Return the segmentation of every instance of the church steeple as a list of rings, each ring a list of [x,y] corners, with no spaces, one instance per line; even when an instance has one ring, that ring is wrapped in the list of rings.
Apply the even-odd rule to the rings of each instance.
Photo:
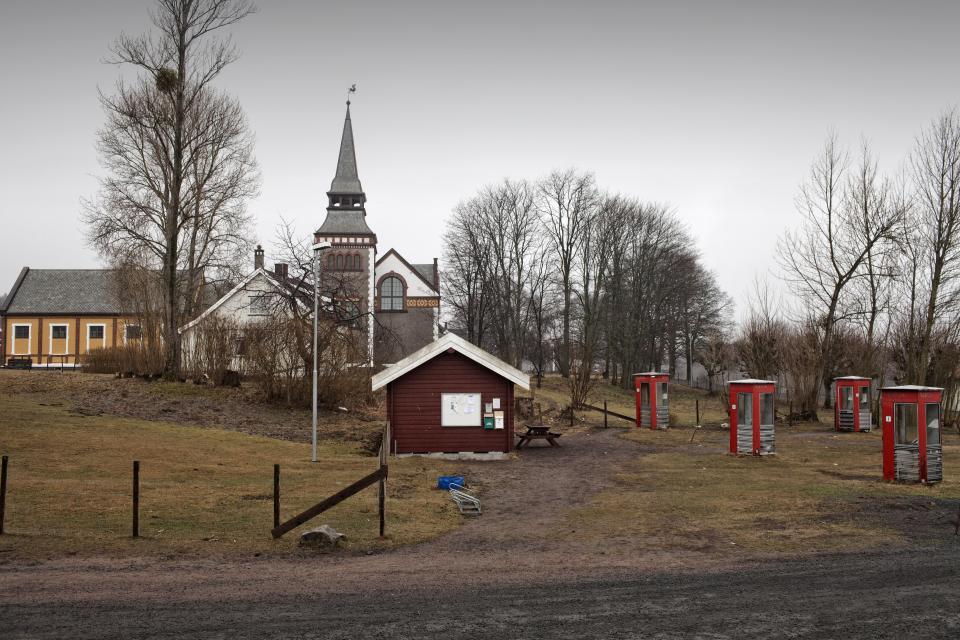
[[[323,223],[315,233],[317,240],[325,239],[333,243],[344,242],[348,244],[376,244],[376,236],[367,224],[365,206],[366,198],[358,175],[355,146],[350,109],[350,101],[348,98],[336,171],[327,194],[328,198],[327,214]]]
[[[337,166],[335,176],[327,193],[329,200],[329,206],[349,209],[354,208],[364,209],[365,197],[358,174],[354,140],[350,110],[350,103],[348,99]]]

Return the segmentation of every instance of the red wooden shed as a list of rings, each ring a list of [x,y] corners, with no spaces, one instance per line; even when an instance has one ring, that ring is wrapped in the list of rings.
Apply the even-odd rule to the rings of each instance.
[[[514,384],[529,390],[529,376],[451,332],[376,374],[372,379],[373,391],[386,386],[390,452],[397,454],[453,453],[507,453],[514,445]]]
[[[883,469],[884,479],[912,482],[938,482],[942,480],[941,407],[943,389],[939,388],[910,385],[881,388],[881,417],[883,448]]]
[[[634,373],[634,384],[636,391],[636,421],[637,427],[648,427],[652,429],[667,429],[669,425],[669,373],[659,372]]]
[[[871,407],[871,378],[855,376],[845,376],[834,379],[835,393],[834,403],[835,409],[835,431],[870,431],[872,422]]]
[[[776,385],[774,381],[751,379],[743,379],[729,382],[730,453],[737,454],[769,455],[775,453],[774,438],[775,404],[775,393]]]

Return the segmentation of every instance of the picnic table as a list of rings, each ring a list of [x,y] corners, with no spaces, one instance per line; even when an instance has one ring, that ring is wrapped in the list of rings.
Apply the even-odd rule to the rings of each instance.
[[[561,434],[551,432],[549,425],[530,424],[526,424],[526,433],[516,435],[519,439],[516,446],[518,450],[529,444],[532,441],[536,439],[544,439],[553,447],[561,446],[556,442],[556,438],[560,438]]]

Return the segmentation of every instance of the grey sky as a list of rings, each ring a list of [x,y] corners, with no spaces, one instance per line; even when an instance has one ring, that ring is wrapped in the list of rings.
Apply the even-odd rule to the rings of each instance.
[[[896,169],[911,148],[915,134],[943,109],[960,102],[956,68],[960,2],[456,2],[367,2],[332,3],[259,0],[260,11],[233,31],[244,57],[223,75],[219,84],[242,101],[257,139],[257,156],[263,171],[262,195],[252,204],[258,240],[268,246],[282,214],[307,235],[323,221],[326,191],[334,172],[347,86],[359,83],[352,110],[360,174],[368,199],[368,217],[383,252],[393,246],[414,263],[441,256],[442,225],[452,207],[483,184],[506,177],[538,177],[553,168],[574,166],[595,172],[599,183],[608,189],[672,204],[693,232],[707,263],[741,307],[751,279],[772,269],[775,238],[798,219],[793,202],[800,181],[831,127],[854,148],[862,135],[870,140],[886,169]],[[0,53],[4,62],[0,125],[0,238],[0,292],[7,290],[21,267],[89,267],[100,261],[83,243],[78,201],[96,192],[95,132],[103,120],[95,91],[112,87],[119,70],[100,62],[118,33],[147,31],[147,0],[56,2],[3,0],[0,10]]]

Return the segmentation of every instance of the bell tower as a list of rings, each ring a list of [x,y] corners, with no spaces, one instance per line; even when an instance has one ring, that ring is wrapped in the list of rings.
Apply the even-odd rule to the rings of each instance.
[[[324,222],[314,233],[315,242],[328,242],[333,246],[322,254],[322,265],[324,288],[335,292],[335,296],[340,298],[338,308],[352,310],[346,312],[357,315],[356,324],[364,327],[368,353],[367,357],[372,363],[374,326],[374,277],[377,238],[366,222],[366,197],[359,179],[350,108],[351,103],[348,98],[336,171],[327,195],[328,201]]]

